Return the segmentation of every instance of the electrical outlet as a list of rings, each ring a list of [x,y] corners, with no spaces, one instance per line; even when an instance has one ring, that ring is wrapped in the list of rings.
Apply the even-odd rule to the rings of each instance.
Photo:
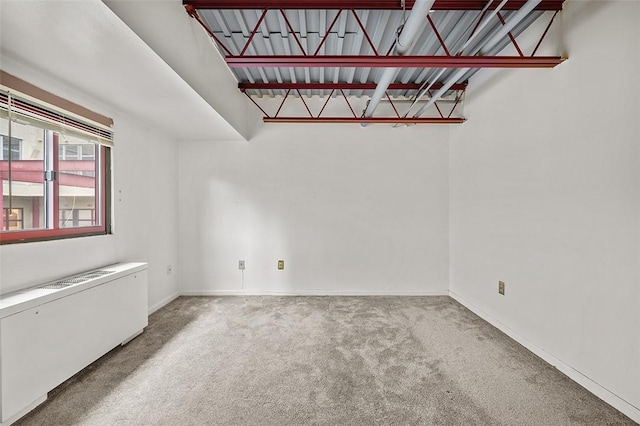
[[[502,281],[498,281],[498,290],[499,294],[504,295],[505,295],[505,283]]]
[[[166,270],[167,275],[171,275],[172,271],[172,265],[168,264],[170,265],[167,265]]]
[[[284,260],[278,260],[278,270],[284,270]]]
[[[238,269],[241,270],[245,270],[245,261],[243,260],[239,260],[238,265]]]

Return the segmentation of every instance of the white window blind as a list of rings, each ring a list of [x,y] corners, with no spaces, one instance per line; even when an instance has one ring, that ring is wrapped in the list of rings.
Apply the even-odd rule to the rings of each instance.
[[[4,87],[0,85],[0,117],[9,118],[13,121],[21,122],[25,124],[31,124],[65,134],[75,134],[100,145],[113,146],[113,134],[111,128],[101,124],[37,100],[29,96]]]

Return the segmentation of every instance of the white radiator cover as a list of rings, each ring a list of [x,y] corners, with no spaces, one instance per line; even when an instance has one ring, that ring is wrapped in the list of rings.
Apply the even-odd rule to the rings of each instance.
[[[143,263],[121,263],[99,269],[110,273],[86,281],[57,288],[67,284],[51,283],[0,296],[0,425],[5,426],[11,424],[45,400],[48,392],[117,346],[126,342],[140,333],[148,323],[148,276],[147,265]]]

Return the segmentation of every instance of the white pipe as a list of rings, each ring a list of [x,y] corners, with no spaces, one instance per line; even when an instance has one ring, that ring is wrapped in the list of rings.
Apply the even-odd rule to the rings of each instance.
[[[503,0],[484,20],[478,27],[470,38],[466,42],[459,51],[462,55],[463,52],[471,43],[481,32],[484,27],[490,22],[492,18],[496,16],[499,11],[505,6],[508,0]]]
[[[481,50],[487,51],[492,48],[501,40],[520,22],[531,12],[537,7],[541,0],[529,0],[514,14],[509,19],[489,41],[485,43]]]
[[[374,92],[371,97],[370,101],[368,102],[367,107],[364,113],[364,117],[371,117],[373,114],[379,103],[384,96],[390,84],[395,78],[400,69],[394,68],[385,68],[381,76]],[[365,127],[367,123],[362,123],[363,127]]]
[[[409,16],[406,21],[398,38],[395,48],[395,53],[398,55],[402,55],[406,54],[416,41],[415,39],[419,31],[423,28],[424,22],[435,0],[416,0]]]
[[[435,0],[416,0],[408,18],[404,25],[396,43],[394,50],[395,55],[405,55],[415,43],[415,39],[418,33],[423,27],[424,22]],[[385,93],[388,87],[395,78],[400,69],[394,68],[386,68],[380,77],[379,82],[370,100],[364,113],[364,117],[371,117]]]
[[[411,104],[404,116],[406,118],[413,108],[419,101],[431,88],[440,78],[446,70],[446,68],[442,68],[431,80],[427,87],[422,86],[420,91]],[[477,35],[487,24],[494,15],[506,4],[508,0],[503,0],[491,14],[475,29],[475,31],[463,46],[459,49],[458,54],[462,54],[464,50]],[[493,2],[493,0],[488,0],[488,1],[480,12],[479,17],[483,16]]]
[[[418,102],[432,87],[440,78],[444,73],[446,70],[446,68],[443,68],[432,78],[427,87],[420,91],[418,95],[415,98],[407,111],[404,116],[406,117],[411,111],[413,108]]]
[[[541,0],[528,0],[500,29],[480,49],[487,51],[494,47],[499,42],[541,2]],[[413,117],[419,117],[428,108],[432,105],[454,85],[470,68],[461,68],[453,75],[446,82],[432,97]]]
[[[469,71],[469,68],[460,68],[456,73],[449,78],[445,84],[432,96],[430,100],[417,111],[414,117],[418,117],[424,113],[424,111],[432,105],[448,91],[465,73]]]

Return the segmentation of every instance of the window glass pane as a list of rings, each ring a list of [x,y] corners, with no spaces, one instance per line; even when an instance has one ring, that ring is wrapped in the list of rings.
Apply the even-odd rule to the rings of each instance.
[[[59,147],[60,155],[60,159],[69,160],[76,160],[80,158],[78,154],[78,145],[62,145],[62,143]]]
[[[103,164],[109,164],[109,150],[99,144],[111,142],[111,132],[103,126],[77,120],[72,117],[60,121],[60,112],[49,110],[32,99],[20,99],[0,90],[3,99],[12,99],[11,110],[6,110],[7,104],[0,105],[0,213],[1,244],[108,232],[109,217],[106,212],[104,197],[110,194],[109,181],[104,177],[110,175],[108,170],[102,170]]]
[[[3,230],[20,230],[24,229],[23,216],[23,209],[19,208],[10,209],[8,208],[3,208],[3,215],[2,220],[3,226]]]
[[[74,135],[66,135],[58,132],[59,171],[58,175],[59,189],[59,224],[60,228],[95,226],[100,225],[96,211],[99,200],[97,193],[96,164],[95,158],[98,151],[98,145]]]
[[[95,159],[95,155],[96,147],[94,144],[86,144],[81,146],[81,151],[82,159]]]
[[[3,158],[0,162],[0,172],[2,176],[2,188],[3,230],[28,229],[40,229],[45,227],[44,182],[44,129],[20,122],[19,120],[11,122],[10,130],[8,120],[0,118],[0,133],[8,136],[3,141]],[[5,142],[8,150],[4,151]],[[11,138],[9,143],[9,133]]]
[[[9,202],[8,190],[9,186],[8,175],[8,171],[9,165],[8,158],[4,156],[4,138],[1,136],[2,140],[2,146],[3,150],[0,151],[0,169],[0,206],[2,206],[3,216],[2,225],[0,228],[1,231],[7,230],[8,226],[7,219],[8,209],[5,209],[5,206],[8,206]],[[0,116],[0,135],[7,135],[9,134],[9,123],[7,118]]]
[[[8,131],[3,134],[0,129],[0,144],[1,148],[0,155],[0,160],[7,160],[10,158],[13,160],[19,160],[21,155],[21,140],[17,138],[13,137],[9,140]]]

